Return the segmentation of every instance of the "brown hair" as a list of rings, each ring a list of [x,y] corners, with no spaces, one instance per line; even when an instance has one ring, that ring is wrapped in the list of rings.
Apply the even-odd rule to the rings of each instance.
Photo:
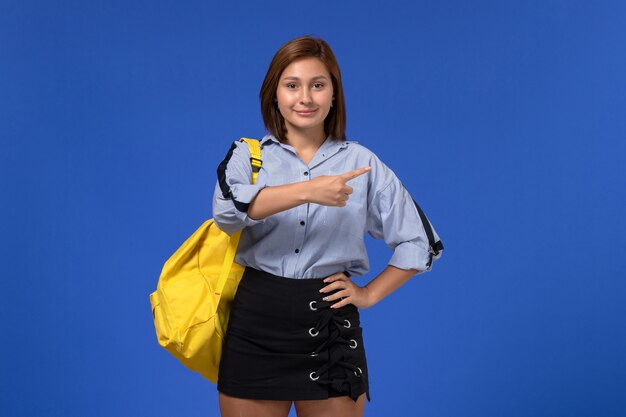
[[[283,45],[275,54],[270,64],[260,91],[261,112],[267,130],[282,142],[286,140],[286,129],[284,119],[275,103],[276,93],[281,75],[287,66],[299,58],[315,57],[321,60],[330,74],[332,81],[334,97],[333,105],[324,122],[325,133],[335,140],[345,140],[346,116],[345,103],[341,78],[340,70],[334,54],[328,43],[321,39],[307,35],[292,40]]]

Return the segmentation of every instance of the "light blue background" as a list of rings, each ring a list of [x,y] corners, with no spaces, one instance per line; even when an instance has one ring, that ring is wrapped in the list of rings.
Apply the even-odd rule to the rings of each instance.
[[[106,2],[2,0],[0,4],[0,225],[2,264],[0,416],[217,416],[216,387],[187,370],[157,344],[148,299],[165,260],[200,223],[210,216],[215,170],[233,140],[243,136],[261,137],[264,133],[257,95],[272,55],[285,41],[304,34],[321,35],[333,46],[343,72],[348,113],[348,136],[375,151],[399,176],[430,217],[447,249],[431,273],[417,277],[375,307],[362,312],[371,377],[372,402],[366,406],[366,416],[498,417],[559,416],[623,416],[626,409],[626,247],[624,211],[626,204],[626,8],[621,1],[418,1],[388,2],[341,1],[293,2],[111,1]],[[391,254],[380,242],[369,241],[373,272],[381,271]]]

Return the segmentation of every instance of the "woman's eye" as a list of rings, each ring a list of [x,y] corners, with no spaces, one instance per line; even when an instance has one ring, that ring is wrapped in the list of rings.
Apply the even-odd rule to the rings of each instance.
[[[287,83],[287,88],[295,88],[296,86],[296,84],[294,83],[289,83],[288,85]]]
[[[316,83],[315,82],[314,87],[320,89],[318,88],[323,88],[324,86],[324,84],[322,83]]]

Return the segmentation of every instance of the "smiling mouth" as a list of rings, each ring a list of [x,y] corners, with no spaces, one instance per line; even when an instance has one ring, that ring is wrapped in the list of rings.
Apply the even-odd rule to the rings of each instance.
[[[315,112],[317,110],[312,110],[298,111],[296,110],[295,112],[300,115],[309,115]]]

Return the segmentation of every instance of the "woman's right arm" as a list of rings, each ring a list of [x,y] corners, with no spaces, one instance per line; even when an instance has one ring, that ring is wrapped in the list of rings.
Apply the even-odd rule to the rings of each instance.
[[[259,191],[256,197],[250,204],[247,213],[251,219],[259,220],[269,216],[298,206],[305,203],[313,203],[321,205],[343,207],[354,189],[345,183],[369,171],[371,167],[364,167],[340,175],[328,176],[320,176],[311,180],[278,186],[266,187]]]
[[[370,167],[362,168],[339,175],[331,176],[322,176],[306,181],[277,186],[269,186],[265,184],[251,184],[252,168],[250,164],[250,152],[247,143],[237,141],[233,145],[225,158],[219,166],[217,172],[218,179],[213,198],[213,214],[214,220],[221,230],[231,234],[247,226],[252,226],[262,222],[264,218],[306,203],[313,203],[330,206],[345,206],[352,189],[346,182],[369,171]]]

